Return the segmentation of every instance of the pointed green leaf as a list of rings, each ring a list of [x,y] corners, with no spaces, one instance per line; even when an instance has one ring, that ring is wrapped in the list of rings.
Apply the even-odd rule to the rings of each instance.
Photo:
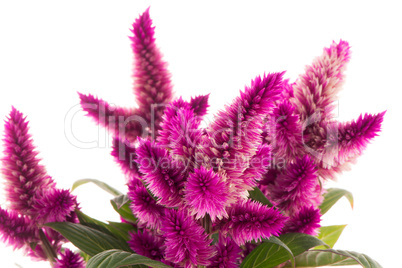
[[[253,267],[268,268],[281,264],[291,259],[291,255],[289,253],[285,248],[281,246],[276,243],[268,242],[264,242],[255,248],[244,260],[241,265],[242,268],[249,268]],[[294,257],[314,247],[326,244],[317,238],[313,236],[308,235],[299,233],[291,233],[282,235],[278,239],[284,243],[293,254]]]
[[[351,251],[329,249],[326,250],[313,250],[305,252],[296,257],[296,263],[297,267],[311,267],[332,266],[355,265],[360,265],[366,268],[383,268],[379,263],[367,256],[367,255]],[[289,265],[284,267],[290,267]]]
[[[118,236],[122,238],[122,239],[126,241],[130,240],[130,237],[129,232],[133,231],[137,231],[137,230],[132,224],[117,222],[109,222],[108,227],[111,232],[116,236]]]
[[[319,233],[316,238],[318,238],[324,242],[329,246],[333,248],[343,231],[346,226],[347,225],[335,225],[331,226],[323,226],[319,229]],[[315,248],[318,249],[324,249],[324,248],[320,246],[321,247]]]
[[[130,208],[131,201],[128,199],[127,195],[120,195],[110,201],[112,205],[116,212],[117,212],[126,220],[133,223],[136,223],[137,220],[133,214]]]
[[[255,187],[253,190],[249,191],[249,195],[251,199],[261,202],[261,203],[266,205],[270,207],[274,206],[272,204],[267,198],[261,191],[258,187]]]
[[[322,216],[323,215],[341,198],[344,196],[348,199],[350,203],[352,208],[354,203],[353,199],[353,195],[348,191],[343,189],[335,188],[329,188],[331,189],[327,189],[327,193],[324,194],[324,200],[322,204],[320,206]]]
[[[108,250],[98,254],[91,258],[87,264],[86,268],[113,268],[124,267],[130,265],[137,265],[142,264],[146,265],[150,267],[159,268],[167,268],[171,267],[161,262],[153,260],[149,258],[136,254],[119,250]]]
[[[118,196],[123,194],[122,193],[114,188],[103,182],[95,179],[81,179],[76,181],[75,181],[71,189],[72,192],[74,190],[78,187],[84,184],[91,183],[89,182],[93,183],[102,189],[111,194],[114,196]]]
[[[56,222],[44,224],[47,226],[55,230],[61,234],[78,248],[87,254],[93,256],[103,251],[110,249],[120,249],[128,251],[131,251],[126,242],[117,239],[110,235],[104,233],[92,228],[80,224],[76,224],[68,222]]]

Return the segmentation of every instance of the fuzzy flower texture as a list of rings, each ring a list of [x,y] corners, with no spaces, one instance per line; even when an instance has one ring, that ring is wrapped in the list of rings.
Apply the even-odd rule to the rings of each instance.
[[[129,245],[134,252],[174,267],[239,267],[240,263],[254,247],[269,237],[294,232],[316,235],[320,226],[321,216],[319,207],[323,200],[325,182],[348,168],[364,150],[371,140],[379,133],[385,112],[373,115],[365,114],[350,122],[336,122],[333,117],[334,103],[344,81],[344,71],[350,58],[350,47],[346,41],[334,42],[293,82],[284,78],[284,72],[268,73],[255,77],[233,101],[215,115],[214,120],[204,129],[199,126],[207,112],[209,95],[196,96],[188,100],[173,97],[170,75],[155,42],[154,31],[148,9],[134,21],[131,38],[134,61],[133,71],[134,85],[133,90],[137,106],[132,108],[112,107],[107,102],[92,95],[79,94],[82,108],[95,122],[109,130],[114,137],[112,155],[126,176],[131,209],[136,218],[137,231],[130,234]],[[44,222],[73,220],[72,214],[77,205],[75,198],[65,191],[56,189],[52,180],[38,163],[24,119],[14,108],[6,127],[6,152],[2,169],[11,210],[0,210],[0,228],[3,240],[17,248],[39,241],[38,231]],[[81,263],[67,250],[63,251],[58,248],[57,268],[68,262]],[[263,204],[249,197],[249,191],[261,190],[271,204]]]

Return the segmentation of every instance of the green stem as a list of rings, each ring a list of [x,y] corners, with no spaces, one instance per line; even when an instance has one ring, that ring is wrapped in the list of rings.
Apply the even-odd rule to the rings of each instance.
[[[41,228],[39,230],[39,234],[42,244],[42,248],[44,251],[47,257],[47,258],[51,265],[52,268],[57,258],[57,253],[55,252],[48,239]]]

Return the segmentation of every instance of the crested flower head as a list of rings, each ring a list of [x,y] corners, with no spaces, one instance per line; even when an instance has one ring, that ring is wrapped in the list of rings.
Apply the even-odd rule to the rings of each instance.
[[[234,205],[228,209],[229,218],[224,220],[221,222],[222,228],[221,227],[222,232],[230,235],[234,242],[238,245],[243,245],[247,242],[256,241],[260,241],[263,239],[268,238],[272,235],[279,235],[281,230],[284,225],[286,217],[281,214],[278,210],[265,206],[258,202],[250,200],[242,201]]]
[[[158,203],[168,207],[174,207],[180,205],[182,202],[183,191],[185,179],[184,174],[185,167],[182,162],[174,160],[166,149],[159,146],[155,143],[148,140],[143,140],[139,139],[139,146],[137,149],[137,162],[139,166],[139,171],[143,174],[143,178],[151,192],[158,198],[159,198]]]
[[[165,244],[166,246],[166,260],[179,264],[185,267],[197,267],[197,265],[209,265],[210,263],[209,259],[216,254],[214,247],[210,246],[212,239],[208,239],[208,235],[204,233],[204,229],[184,210],[171,210],[166,211],[166,215],[163,220],[162,231],[166,240]]]
[[[5,187],[5,191],[7,199],[10,203],[10,208],[23,214],[30,215],[35,195],[54,186],[54,181],[48,176],[44,167],[39,164],[39,160],[30,134],[28,133],[29,129],[26,117],[20,112],[13,107],[8,118],[5,123],[4,148],[4,156],[2,159],[2,166],[1,171],[3,176],[6,181]]]
[[[303,158],[299,159],[294,163],[288,165],[285,171],[276,178],[276,183],[272,191],[272,196],[274,203],[276,203],[278,207],[286,211],[290,214],[292,214],[304,206],[319,205],[317,202],[321,193],[319,181],[317,177],[317,168],[309,156],[305,155]]]
[[[60,257],[56,262],[54,266],[54,268],[84,268],[85,264],[84,260],[79,254],[75,253],[69,249],[67,247],[64,251],[64,253],[60,253]]]
[[[33,222],[25,216],[19,216],[16,212],[12,211],[5,210],[0,207],[0,238],[2,242],[7,244],[15,249],[25,248],[29,248],[30,243],[36,243],[39,241],[38,230]]]
[[[74,211],[77,208],[78,204],[75,196],[71,194],[69,190],[62,190],[53,188],[47,191],[44,191],[36,197],[33,209],[35,212],[35,219],[38,223],[55,222],[63,222],[71,218]]]
[[[219,175],[213,172],[213,170],[208,170],[201,165],[200,169],[195,169],[194,173],[190,174],[186,185],[185,194],[185,200],[190,209],[197,219],[204,217],[208,213],[213,222],[216,218],[228,217],[225,208],[225,207],[229,199],[229,193],[226,182],[221,179]]]
[[[128,181],[134,177],[138,177],[139,173],[137,163],[135,162],[136,158],[136,151],[134,145],[127,140],[123,141],[117,137],[113,138],[112,150],[111,154],[119,165],[127,177]]]
[[[161,229],[161,218],[164,216],[165,208],[157,203],[150,195],[145,187],[139,180],[133,179],[128,184],[129,189],[128,194],[129,199],[132,201],[130,207],[133,212],[137,217],[140,224],[144,224],[146,227],[154,229]]]
[[[142,233],[140,230],[136,233],[130,233],[131,238],[128,242],[131,249],[136,253],[143,256],[150,258],[154,260],[160,261],[164,259],[164,255],[165,247],[163,243],[164,241],[163,237],[158,236],[150,234],[145,228]]]
[[[321,219],[320,210],[311,206],[309,207],[302,207],[296,214],[291,216],[286,223],[284,228],[283,233],[292,233],[290,232],[304,233],[310,235],[317,235],[320,224]]]
[[[209,94],[205,95],[201,95],[194,97],[191,98],[190,102],[190,106],[194,113],[197,117],[201,117],[205,115],[209,106],[208,102],[209,96]]]
[[[211,259],[211,264],[207,267],[210,268],[220,267],[231,268],[235,268],[239,267],[240,259],[240,254],[242,253],[242,249],[231,239],[227,237],[220,236],[219,239],[218,243],[214,244],[217,250],[217,254]]]

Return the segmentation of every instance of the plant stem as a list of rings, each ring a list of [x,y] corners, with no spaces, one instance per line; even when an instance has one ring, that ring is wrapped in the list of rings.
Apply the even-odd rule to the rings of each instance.
[[[41,228],[39,230],[39,235],[42,242],[42,248],[44,251],[51,265],[52,268],[57,258],[57,255],[50,243],[48,239]]]

